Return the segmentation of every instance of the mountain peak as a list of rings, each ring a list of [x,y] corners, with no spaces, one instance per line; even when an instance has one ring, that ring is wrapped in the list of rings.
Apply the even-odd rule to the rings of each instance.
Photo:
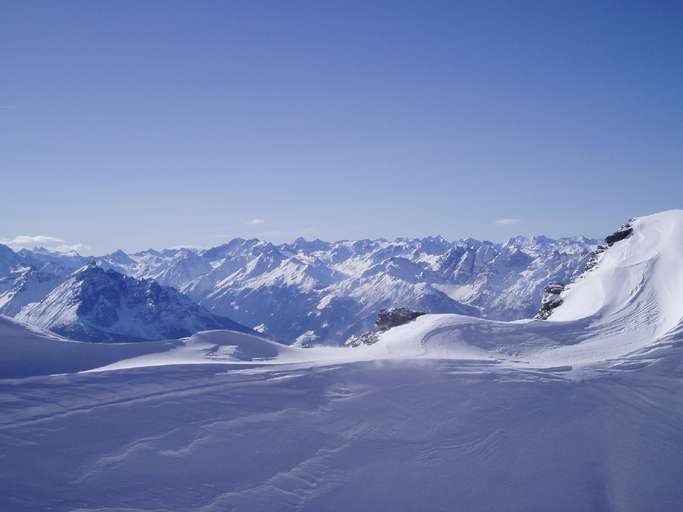
[[[247,331],[248,329],[226,318],[214,315],[173,288],[162,286],[152,279],[137,279],[123,275],[111,269],[104,269],[95,262],[89,262],[51,292],[41,301],[27,306],[18,313],[17,318],[75,339],[87,341],[131,341],[167,339],[185,337],[199,331],[224,328]]]

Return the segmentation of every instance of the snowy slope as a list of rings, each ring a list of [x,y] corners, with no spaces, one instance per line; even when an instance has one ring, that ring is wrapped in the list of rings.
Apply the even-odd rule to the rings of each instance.
[[[304,511],[443,510],[539,512],[678,510],[683,497],[680,475],[683,468],[683,375],[665,364],[585,383],[527,374],[484,373],[447,360],[416,364],[407,361],[383,364],[361,363],[310,369],[284,368],[251,369],[200,365],[149,368],[0,383],[0,441],[3,457],[0,467],[0,506],[13,512],[42,510],[77,511]]]
[[[683,330],[683,210],[673,210],[633,220],[630,226],[632,233],[599,253],[596,266],[577,276],[560,296],[562,302],[551,314],[548,320],[532,320],[512,322],[499,322],[457,315],[425,315],[410,323],[381,334],[378,344],[360,349],[385,357],[428,357],[490,360],[505,367],[560,367],[570,372],[597,365],[601,367],[623,364],[624,360],[647,352]]]
[[[86,264],[92,259],[90,258],[81,256],[76,252],[54,252],[44,248],[36,248],[32,249],[21,249],[15,254],[20,258],[22,265],[37,269],[46,270],[53,272],[72,272]]]
[[[379,362],[331,362],[270,364],[280,351],[262,344],[254,351],[267,362],[235,365],[195,364],[223,350],[227,358],[241,350],[253,359],[248,343],[226,340],[196,349],[177,346],[159,348],[150,358],[169,355],[175,366],[151,366],[160,362],[142,355],[108,367],[111,371],[0,381],[0,508],[17,512],[50,509],[55,511],[318,510],[403,510],[614,511],[676,510],[683,497],[679,476],[683,470],[683,358],[675,347],[647,367],[618,370],[587,380],[567,380],[562,373],[504,369],[476,360],[406,358]],[[135,350],[164,343],[94,344],[47,340],[51,344],[90,350],[87,358],[111,358],[102,349]],[[79,360],[79,351],[64,353],[60,360]],[[0,330],[0,347],[8,341],[7,330]],[[283,347],[285,355],[307,351]]]
[[[0,278],[0,314],[11,316],[18,314],[22,308],[29,304],[39,302],[67,278],[65,274],[51,272],[47,270],[38,270],[28,267],[18,266]]]
[[[179,345],[179,341],[161,342],[147,342],[111,344],[104,343],[100,344],[73,341],[62,337],[52,332],[0,315],[0,378],[14,378],[78,372],[108,365],[123,360],[150,353],[157,353],[169,350]]]
[[[562,295],[563,304],[553,311],[550,319],[560,321],[589,317],[593,319],[592,325],[610,321],[617,317],[632,317],[635,323],[623,327],[636,330],[646,323],[652,328],[652,335],[657,336],[667,332],[678,323],[683,316],[683,216],[683,210],[674,210],[632,220],[632,234],[623,240],[616,242],[601,254],[595,268],[570,285]]]
[[[199,332],[183,339],[124,343],[95,343],[74,341],[27,323],[0,315],[0,379],[79,372],[98,369],[108,369],[185,364],[231,363],[274,360],[297,350],[245,332],[222,330]]]
[[[16,315],[17,319],[72,338],[87,341],[119,341],[152,340],[183,337],[206,329],[218,329],[249,330],[230,319],[214,315],[170,287],[164,287],[152,280],[137,280],[118,273],[113,270],[105,270],[92,263],[83,267],[54,289],[39,302],[28,304]]]
[[[634,220],[632,234],[600,253],[598,264],[563,291],[563,302],[547,319],[506,322],[456,315],[426,315],[380,334],[377,344],[352,348],[292,348],[242,333],[210,331],[177,341],[118,344],[78,344],[0,316],[0,509],[14,511],[226,511],[446,510],[534,512],[679,510],[683,496],[683,326],[682,296],[683,212],[673,211]],[[47,376],[43,375],[93,369],[87,373]]]

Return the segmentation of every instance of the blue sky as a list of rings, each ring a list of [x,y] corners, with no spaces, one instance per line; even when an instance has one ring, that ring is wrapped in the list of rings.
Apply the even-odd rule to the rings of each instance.
[[[601,236],[629,217],[683,206],[683,3],[675,2],[282,2],[15,2],[4,5],[0,23],[0,205],[0,241],[38,242],[55,247],[78,245],[85,254],[181,245],[213,246],[235,236],[288,240],[300,235],[328,239],[436,235],[449,238],[472,237],[501,240],[518,233]]]

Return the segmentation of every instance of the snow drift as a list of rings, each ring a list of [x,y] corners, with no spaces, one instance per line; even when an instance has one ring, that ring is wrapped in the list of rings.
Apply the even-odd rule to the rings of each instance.
[[[0,379],[81,372],[91,370],[110,370],[127,368],[185,364],[219,364],[247,362],[266,362],[298,351],[295,349],[245,332],[225,330],[200,332],[183,339],[144,342],[114,343],[94,343],[69,340],[46,330],[0,315]]]

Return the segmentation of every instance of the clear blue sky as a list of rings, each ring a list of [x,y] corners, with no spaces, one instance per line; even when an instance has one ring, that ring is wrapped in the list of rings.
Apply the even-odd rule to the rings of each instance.
[[[40,235],[89,246],[83,253],[104,253],[119,247],[127,250],[188,244],[211,247],[233,236],[291,239],[299,235],[329,239],[440,234],[448,238],[473,237],[501,240],[518,233],[601,236],[628,217],[683,206],[683,2],[299,2],[240,1],[5,2],[0,17],[0,241]]]

